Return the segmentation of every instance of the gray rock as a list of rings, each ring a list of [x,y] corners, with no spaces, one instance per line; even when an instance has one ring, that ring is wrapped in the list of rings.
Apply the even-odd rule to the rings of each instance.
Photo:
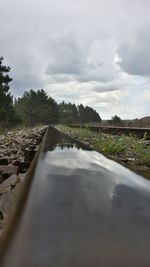
[[[18,173],[25,173],[29,167],[30,165],[30,161],[23,161],[19,163],[18,168]]]
[[[3,178],[1,174],[0,175],[0,184],[3,182]]]
[[[8,215],[12,213],[13,212],[17,202],[19,194],[20,194],[21,189],[23,185],[23,183],[18,183],[20,184],[17,184],[15,188],[5,193],[0,196],[0,212],[1,212],[4,219],[4,220],[7,219]]]
[[[90,142],[86,141],[84,141],[84,144],[90,146]]]
[[[36,150],[34,149],[30,149],[30,147],[28,148],[26,148],[24,152],[24,160],[26,161],[30,161],[31,162],[36,152]]]
[[[18,175],[20,182],[24,182],[25,176],[26,178],[27,173],[19,173]]]
[[[19,194],[21,190],[26,173],[36,151],[38,147],[37,146],[41,142],[45,127],[41,127],[43,128],[25,129],[18,131],[11,131],[6,134],[0,135],[0,159],[2,159],[0,166],[0,235],[2,230],[5,226],[7,217],[13,210],[16,206],[16,202]],[[8,158],[7,166],[6,164],[5,158]]]
[[[20,162],[20,160],[19,159],[15,159],[11,161],[11,164],[14,166],[19,166]]]
[[[150,141],[148,140],[144,140],[146,141],[143,141],[144,146],[146,147],[150,146]]]
[[[134,162],[135,160],[135,158],[122,158],[121,160],[126,163],[130,162]]]
[[[2,194],[9,191],[13,188],[21,181],[19,176],[18,176],[15,174],[12,175],[2,183],[0,185],[0,194]]]
[[[18,167],[16,166],[2,165],[0,165],[0,172],[2,175],[4,179],[6,179],[13,174],[17,174],[17,171]]]

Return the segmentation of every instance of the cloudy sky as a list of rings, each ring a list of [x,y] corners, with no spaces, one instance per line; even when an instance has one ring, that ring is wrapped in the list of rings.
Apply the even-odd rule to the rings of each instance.
[[[59,102],[63,100],[73,102],[77,104],[82,103],[86,105],[90,105],[98,111],[103,119],[109,118],[115,114],[119,115],[122,118],[139,118],[150,114],[150,0],[35,0],[0,0],[0,56],[3,56],[7,65],[11,66],[11,75],[13,78],[11,85],[11,93],[16,96],[21,96],[24,90],[44,88],[50,96],[51,96]]]

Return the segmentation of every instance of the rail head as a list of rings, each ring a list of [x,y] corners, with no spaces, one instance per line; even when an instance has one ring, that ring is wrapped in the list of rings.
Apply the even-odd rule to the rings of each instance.
[[[15,222],[12,227],[2,252],[1,267],[25,267],[26,265],[34,267],[43,267],[55,266],[68,267],[81,266],[92,267],[104,266],[110,267],[117,266],[128,267],[150,266],[150,256],[149,252],[150,240],[150,182],[115,162],[106,158],[88,147],[51,127],[49,127],[40,151],[38,157],[37,164],[31,174],[26,191],[26,199],[23,206],[17,206],[22,208],[17,218],[17,223]]]

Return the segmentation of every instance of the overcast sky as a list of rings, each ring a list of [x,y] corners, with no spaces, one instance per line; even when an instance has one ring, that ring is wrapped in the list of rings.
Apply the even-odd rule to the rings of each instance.
[[[108,118],[116,114],[124,118],[139,118],[150,114],[150,0],[4,0],[0,0],[0,56],[4,57],[5,63],[11,67],[11,74],[13,81],[11,84],[11,93],[16,96],[21,96],[25,90],[42,88],[46,90],[48,94],[54,98],[59,102],[63,100],[68,102],[70,101],[79,104],[90,105],[98,111],[103,119]]]

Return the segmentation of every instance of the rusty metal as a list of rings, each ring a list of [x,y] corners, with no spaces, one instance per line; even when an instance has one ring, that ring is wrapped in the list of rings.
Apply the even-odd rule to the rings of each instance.
[[[99,153],[94,151],[90,148],[50,127],[46,134],[45,139],[33,166],[27,184],[22,202],[15,214],[5,238],[1,251],[0,267],[5,267],[31,267],[48,267],[52,266],[57,267],[114,267],[140,267],[150,267],[150,255],[149,251],[150,243],[150,182],[115,162],[106,158]]]
[[[86,129],[99,133],[114,134],[114,135],[118,134],[119,135],[124,134],[131,135],[129,134],[136,136],[140,138],[143,138],[146,133],[149,138],[150,138],[150,128],[146,128],[132,127],[123,127],[105,126],[95,126],[87,125],[89,126],[83,125],[70,124],[67,126],[74,128],[82,128]]]

